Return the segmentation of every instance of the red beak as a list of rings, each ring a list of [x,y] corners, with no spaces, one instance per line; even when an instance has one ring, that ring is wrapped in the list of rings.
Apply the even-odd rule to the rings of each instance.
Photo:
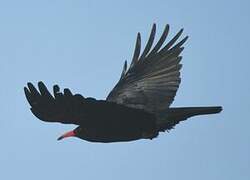
[[[68,132],[67,132],[58,138],[57,140],[61,140],[68,137],[74,137],[76,135],[74,131],[70,131]]]

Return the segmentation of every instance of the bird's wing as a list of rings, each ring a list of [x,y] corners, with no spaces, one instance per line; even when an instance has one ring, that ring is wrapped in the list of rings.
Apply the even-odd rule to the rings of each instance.
[[[143,52],[140,54],[141,46],[141,40],[140,33],[138,33],[133,58],[129,67],[127,70],[127,62],[125,62],[120,79],[108,96],[106,100],[130,107],[143,109],[150,112],[157,112],[165,110],[173,101],[181,80],[180,75],[180,70],[182,66],[180,63],[182,57],[179,56],[184,48],[182,46],[189,36],[187,36],[177,43],[176,42],[183,32],[183,28],[165,45],[163,45],[169,31],[169,25],[166,25],[164,31],[159,40],[153,48],[152,47],[156,31],[156,25],[154,24],[148,41]]]
[[[26,88],[24,86],[24,91],[27,99],[30,105],[32,113],[38,118],[43,121],[50,122],[59,122],[69,124],[80,124],[81,119],[84,119],[85,112],[83,112],[86,99],[82,96],[78,94],[73,95],[69,89],[64,89],[64,93],[60,92],[60,89],[58,85],[53,86],[54,95],[53,97],[46,87],[42,82],[38,82],[38,90],[32,83],[28,83]]]

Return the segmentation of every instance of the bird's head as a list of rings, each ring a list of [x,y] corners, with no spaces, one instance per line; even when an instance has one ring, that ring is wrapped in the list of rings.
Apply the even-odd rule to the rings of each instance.
[[[80,126],[75,129],[71,131],[65,133],[56,140],[61,140],[68,137],[80,137],[80,136],[82,133],[82,129]]]

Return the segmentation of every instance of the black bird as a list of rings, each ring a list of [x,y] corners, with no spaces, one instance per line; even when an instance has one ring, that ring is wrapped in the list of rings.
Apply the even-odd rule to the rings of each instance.
[[[162,35],[159,40],[153,48],[152,47],[156,31],[156,25],[154,24],[148,41],[142,53],[140,53],[141,47],[141,38],[140,33],[138,33],[133,57],[130,65],[128,69],[126,60],[123,68],[120,79],[116,85],[105,100],[97,100],[93,98],[86,98],[79,94],[72,94],[70,90],[66,88],[62,93],[58,85],[54,85],[53,90],[53,95],[49,92],[43,82],[38,82],[38,89],[36,89],[32,83],[28,83],[24,90],[27,99],[30,105],[32,113],[38,118],[43,121],[50,122],[59,122],[67,124],[75,124],[80,126],[75,129],[62,135],[58,140],[68,137],[73,136],[92,142],[114,142],[129,141],[141,139],[152,139],[157,137],[159,133],[170,130],[178,123],[185,120],[190,117],[199,115],[219,113],[223,108],[219,106],[209,107],[169,107],[173,101],[181,81],[180,74],[180,70],[182,66],[180,62],[182,58],[180,55],[184,48],[182,46],[189,36],[187,36],[177,43],[176,42],[182,34],[183,30],[182,28],[167,44],[163,45],[169,32],[169,25],[166,25]]]

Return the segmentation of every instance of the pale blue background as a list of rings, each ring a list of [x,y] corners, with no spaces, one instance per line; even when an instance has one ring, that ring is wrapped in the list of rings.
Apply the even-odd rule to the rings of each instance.
[[[195,0],[169,1],[164,0],[147,1],[143,0],[139,1],[55,0],[36,1],[32,0],[1,0],[0,5],[0,109],[1,113],[0,126],[0,179],[9,180],[21,179],[34,180],[50,180],[89,179],[116,180],[140,179],[149,180],[158,179],[181,180],[250,180],[250,121],[249,117],[250,103],[250,86],[249,77],[250,60],[249,56],[250,46],[250,3],[246,0],[233,1],[227,0],[220,1],[216,0],[202,1]],[[143,44],[148,37],[153,22],[157,23],[157,36],[159,36],[167,22],[171,25],[171,37],[181,28],[185,28],[184,34],[190,36],[183,54],[182,82],[173,105],[184,106],[222,105],[225,109],[220,115],[196,117],[178,125],[169,133],[163,133],[154,141],[144,140],[127,143],[103,144],[90,143],[74,138],[59,142],[55,139],[64,132],[73,129],[73,125],[52,124],[40,122],[31,113],[23,93],[23,87],[27,81],[35,82],[43,80],[50,89],[55,82],[64,87],[70,87],[72,91],[81,93],[85,96],[92,96],[100,99],[104,99],[118,79],[125,59],[130,60],[133,52],[136,34],[139,30],[142,34]]]

